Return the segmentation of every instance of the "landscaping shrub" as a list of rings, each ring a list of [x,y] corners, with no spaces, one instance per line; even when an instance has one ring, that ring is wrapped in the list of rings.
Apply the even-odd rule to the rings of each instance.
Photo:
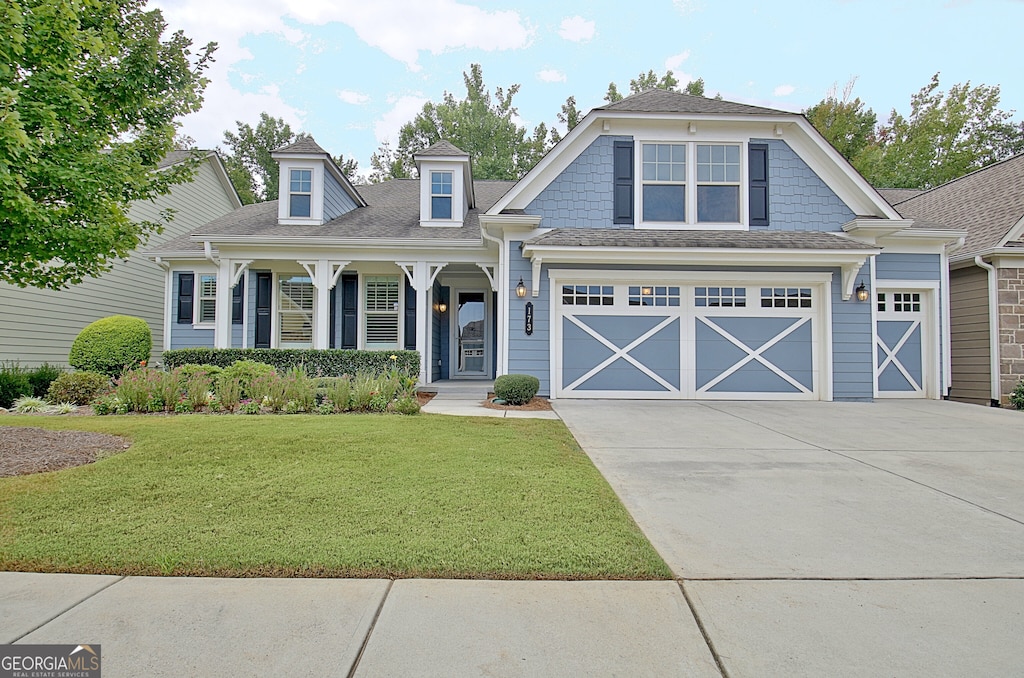
[[[394,402],[394,411],[400,414],[407,415],[411,415],[419,413],[420,409],[419,403],[415,397],[407,396],[403,396]]]
[[[44,399],[35,397],[30,395],[26,395],[19,398],[14,401],[13,406],[14,410],[18,413],[34,413],[43,412],[48,409],[48,404]]]
[[[257,378],[274,374],[275,370],[271,365],[251,360],[237,360],[224,368],[219,375],[219,380],[230,379],[237,379],[240,384],[242,398],[253,398],[251,391],[253,382]],[[165,352],[165,365],[167,357]]]
[[[28,371],[27,375],[32,388],[32,394],[38,398],[45,398],[52,382],[58,378],[63,372],[61,368],[44,362],[43,364],[36,368]]]
[[[540,386],[539,379],[531,375],[517,374],[510,374],[497,377],[494,387],[495,396],[504,400],[511,405],[523,405],[530,401],[536,394]]]
[[[1017,410],[1024,410],[1024,381],[1022,379],[1010,394],[1009,399],[1010,404]]]
[[[118,315],[100,319],[88,325],[79,333],[72,346],[69,356],[69,363],[77,369],[98,372],[114,377],[119,375],[127,368],[133,368],[144,364],[149,359],[152,343],[150,329],[144,320],[135,317]]]
[[[177,400],[179,392],[179,380],[177,375],[148,368],[126,371],[116,381],[115,394],[119,401],[127,406],[129,411],[142,412],[156,411],[172,408]]]
[[[223,374],[216,382],[215,396],[221,408],[233,413],[240,403],[242,395],[241,381],[239,377],[226,377]]]
[[[26,369],[22,368],[16,363],[5,363],[0,365],[0,406],[7,409],[11,408],[15,400],[23,396],[33,394],[32,385]]]
[[[349,411],[352,406],[352,379],[345,377],[340,377],[336,378],[330,378],[330,382],[325,386],[321,387],[324,392],[325,402],[328,402],[333,412],[338,413]]]
[[[280,374],[294,367],[302,367],[311,377],[325,377],[351,375],[361,372],[383,374],[396,370],[416,378],[420,369],[420,357],[417,351],[379,351],[335,349],[213,349],[192,348],[165,351],[162,358],[166,367],[173,368],[188,364],[207,364],[226,368],[240,360],[250,361],[271,365]]]
[[[47,397],[50,402],[63,403],[67,402],[77,405],[88,405],[99,395],[110,387],[110,379],[105,375],[93,372],[81,371],[62,374],[50,384]]]
[[[168,369],[173,369],[186,380],[197,374],[201,374],[210,377],[212,381],[216,381],[222,371],[221,367],[215,365],[205,364],[195,364],[189,363],[176,368],[172,368],[168,365]]]

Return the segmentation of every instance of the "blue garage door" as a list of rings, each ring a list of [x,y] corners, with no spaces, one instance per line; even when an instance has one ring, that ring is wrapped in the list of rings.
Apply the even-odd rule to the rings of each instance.
[[[636,282],[611,284],[560,283],[557,304],[560,349],[556,358],[556,396],[568,398],[783,399],[820,399],[819,287],[752,284],[670,284]]]

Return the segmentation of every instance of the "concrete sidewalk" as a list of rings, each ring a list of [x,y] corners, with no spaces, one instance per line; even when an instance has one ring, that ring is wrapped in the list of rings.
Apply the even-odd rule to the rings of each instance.
[[[0,642],[26,644],[101,644],[103,678],[261,676],[676,676],[715,677],[721,675],[678,585],[674,582],[589,582],[162,578],[19,573],[0,573]]]
[[[417,390],[425,392],[433,392],[437,394],[420,410],[425,413],[458,416],[474,416],[510,418],[560,419],[554,411],[502,410],[483,407],[489,392],[493,392],[494,382],[483,380],[442,380],[421,387]]]

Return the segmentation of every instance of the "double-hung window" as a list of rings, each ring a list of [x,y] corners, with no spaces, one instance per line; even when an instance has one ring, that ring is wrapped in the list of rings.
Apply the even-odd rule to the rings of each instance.
[[[430,175],[431,185],[431,220],[452,220],[453,208],[452,202],[453,198],[453,171],[432,171]]]
[[[650,224],[741,224],[741,144],[679,142],[675,143],[643,143],[640,163],[641,189],[640,193],[642,222]]]
[[[289,179],[289,217],[310,217],[312,200],[312,169],[291,169]]]
[[[203,274],[199,276],[199,288],[197,298],[197,324],[214,324],[216,319],[216,299],[217,279],[215,275],[209,274]]]
[[[398,276],[365,276],[365,349],[397,349],[399,338],[399,295],[400,289]]]
[[[643,221],[654,222],[687,222],[686,214],[687,144],[644,144],[642,152],[642,197]]]
[[[729,144],[697,144],[696,148],[697,160],[696,164],[697,178],[697,222],[736,223],[740,221],[740,146]]]

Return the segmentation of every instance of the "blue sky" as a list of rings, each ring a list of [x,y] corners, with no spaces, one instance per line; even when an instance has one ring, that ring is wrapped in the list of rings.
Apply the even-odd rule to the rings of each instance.
[[[609,82],[615,81],[623,91],[641,71],[671,69],[682,82],[702,76],[710,93],[732,100],[798,112],[822,99],[830,87],[858,78],[853,92],[884,119],[892,108],[908,114],[910,98],[939,71],[942,90],[960,82],[1001,86],[1001,108],[1024,118],[1024,80],[1019,31],[1024,22],[1024,1],[1014,0],[927,2],[832,0],[812,2],[696,0],[556,2],[440,0],[158,0],[153,5],[161,8],[172,30],[181,29],[199,45],[212,40],[220,44],[203,111],[186,118],[183,130],[203,147],[215,147],[237,119],[254,125],[261,111],[286,119],[294,129],[311,133],[326,150],[358,159],[361,174],[369,171],[369,157],[384,139],[396,140],[399,127],[413,117],[427,100],[439,101],[446,90],[464,96],[462,72],[479,62],[489,88],[522,85],[514,100],[523,125],[554,124],[561,104],[572,94],[583,112],[601,104]]]

